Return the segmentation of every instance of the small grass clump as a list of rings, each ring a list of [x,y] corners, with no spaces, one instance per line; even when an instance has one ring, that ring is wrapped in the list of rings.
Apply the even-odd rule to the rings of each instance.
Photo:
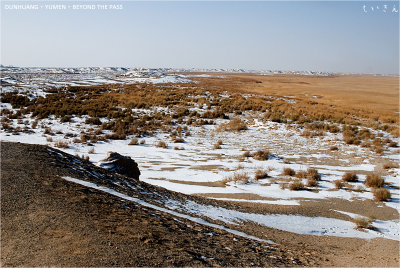
[[[128,145],[138,145],[139,143],[138,139],[135,137],[134,138],[133,137]]]
[[[289,184],[289,189],[292,191],[296,191],[305,189],[304,188],[304,184],[300,181],[295,181]]]
[[[294,176],[296,173],[293,169],[289,168],[284,168],[282,174],[282,175],[289,176]]]
[[[217,143],[213,145],[213,149],[216,149],[214,150],[218,149],[222,149],[221,145]]]
[[[268,160],[271,154],[270,153],[268,150],[259,150],[255,152],[252,156],[255,160],[264,161]]]
[[[353,218],[352,222],[356,224],[356,229],[371,229],[373,228],[372,224],[373,220],[371,218],[361,217],[355,217],[357,218]]]
[[[307,171],[307,177],[310,178],[311,178],[318,181],[321,179],[321,176],[316,169],[312,168],[308,168]]]
[[[226,123],[222,123],[218,128],[218,131],[237,131],[247,130],[248,128],[246,123],[240,119],[238,118],[236,118]]]
[[[308,178],[307,181],[307,187],[317,187],[318,185],[318,181],[312,178]]]
[[[184,143],[185,142],[183,138],[179,137],[178,137],[174,139],[174,143]]]
[[[69,147],[68,142],[63,141],[59,140],[61,141],[57,141],[54,145],[56,146],[54,147],[66,149]]]
[[[388,143],[388,147],[395,148],[399,147],[398,146],[398,143],[393,141],[392,141]]]
[[[376,200],[379,201],[390,201],[391,197],[391,195],[390,191],[385,188],[381,187],[383,188],[378,188],[373,191],[373,194]]]
[[[163,141],[159,141],[156,145],[156,147],[163,148],[165,149],[169,147],[168,146],[167,143]]]
[[[243,158],[247,158],[251,156],[251,155],[250,151],[245,151],[242,156]]]
[[[344,186],[345,185],[343,181],[341,180],[334,180],[333,182],[335,186],[336,189],[342,189]]]
[[[365,184],[367,187],[375,188],[379,188],[383,186],[384,182],[384,180],[380,175],[374,174],[369,174],[371,175],[367,175],[366,179]]]
[[[257,170],[255,173],[254,180],[257,181],[261,179],[267,178],[268,176],[267,172],[266,172],[262,170]]]
[[[297,178],[302,179],[307,178],[307,173],[305,171],[301,170],[299,171],[297,171],[295,175]]]
[[[340,149],[336,146],[331,146],[330,149],[332,151],[337,151]]]
[[[92,146],[92,148],[88,150],[88,154],[95,154],[95,150]]]
[[[234,183],[239,183],[244,184],[249,183],[250,179],[250,178],[246,172],[235,172],[232,176],[225,179],[224,181],[225,183],[231,181],[236,182]]]
[[[347,182],[356,182],[358,181],[358,177],[355,173],[351,172],[346,172],[342,177],[342,181]]]
[[[50,127],[46,127],[44,133],[45,134],[49,135],[54,136],[54,133]]]

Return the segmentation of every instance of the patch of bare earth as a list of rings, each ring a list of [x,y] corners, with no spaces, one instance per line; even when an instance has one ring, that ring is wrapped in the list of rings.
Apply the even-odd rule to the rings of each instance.
[[[45,146],[1,142],[1,238],[1,260],[2,266],[187,266],[277,266],[314,265],[318,263],[318,257],[313,256],[303,257],[306,252],[302,250],[289,249],[282,245],[272,245],[233,235],[222,230],[202,225],[127,201],[103,192],[69,182],[60,177],[69,176],[87,180],[88,173],[76,171],[71,163],[80,160],[55,150],[50,150]],[[150,200],[156,196],[167,196],[182,199],[187,197],[139,182],[130,181],[148,194],[129,193]],[[107,180],[115,178],[123,181],[128,179],[100,169],[88,163],[81,162],[86,169],[95,171]]]

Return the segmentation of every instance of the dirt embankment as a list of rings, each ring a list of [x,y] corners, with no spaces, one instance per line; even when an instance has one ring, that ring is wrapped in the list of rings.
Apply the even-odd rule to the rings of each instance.
[[[137,204],[97,190],[66,181],[61,177],[68,176],[93,182],[92,174],[105,179],[97,182],[101,185],[116,189],[112,182],[128,182],[136,185],[140,191],[123,192],[153,204],[165,197],[176,200],[184,200],[191,199],[197,202],[234,209],[253,209],[242,204],[224,203],[176,193],[138,181],[134,181],[98,167],[57,150],[51,149],[46,146],[1,142],[1,266],[293,266],[297,265],[318,266],[399,266],[399,242],[385,239],[374,239],[370,241],[359,239],[304,235],[299,235],[253,224],[246,224],[239,229],[249,234],[276,241],[279,245],[272,245],[233,235],[225,231],[192,222],[154,209],[143,207]],[[264,212],[260,209],[253,212]]]
[[[83,179],[82,173],[77,172],[56,157],[57,151],[51,150],[44,146],[2,142],[1,147],[1,260],[2,266],[252,266],[276,266],[317,265],[318,258],[291,251],[282,246],[273,246],[236,236],[221,230],[201,225],[158,211],[149,209],[108,194],[66,181],[61,176],[72,176]],[[105,170],[103,175],[113,176]],[[94,167],[97,172],[102,172]]]

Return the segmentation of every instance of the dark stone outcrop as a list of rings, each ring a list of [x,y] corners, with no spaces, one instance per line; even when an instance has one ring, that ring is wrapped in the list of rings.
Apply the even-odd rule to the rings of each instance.
[[[115,172],[137,180],[139,180],[140,172],[140,171],[137,164],[132,158],[128,156],[124,156],[116,152],[108,152],[106,158],[97,162],[96,165],[103,168],[108,169]]]

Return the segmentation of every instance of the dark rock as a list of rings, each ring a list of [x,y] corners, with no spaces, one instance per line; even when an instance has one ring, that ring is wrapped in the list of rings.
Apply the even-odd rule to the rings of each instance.
[[[108,152],[106,158],[97,162],[96,165],[103,168],[108,169],[115,172],[137,180],[139,180],[140,172],[140,171],[137,164],[132,158],[128,156],[124,156],[116,152]]]

